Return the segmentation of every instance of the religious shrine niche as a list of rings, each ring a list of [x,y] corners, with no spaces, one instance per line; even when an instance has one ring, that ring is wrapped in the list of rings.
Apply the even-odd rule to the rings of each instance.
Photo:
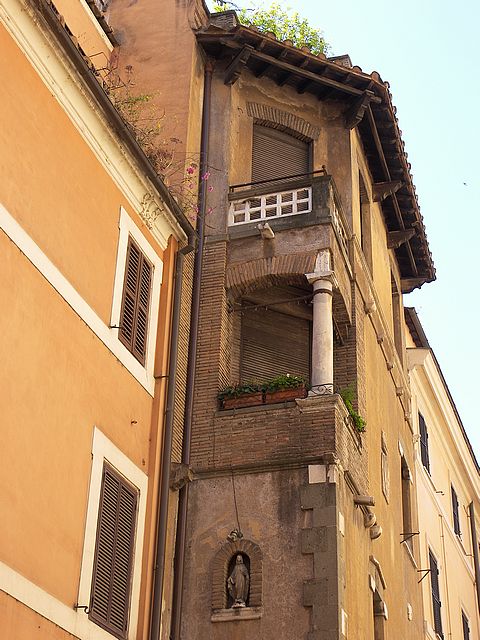
[[[253,608],[262,606],[262,554],[259,546],[251,541],[243,539],[227,540],[218,551],[213,562],[212,585],[212,611]]]

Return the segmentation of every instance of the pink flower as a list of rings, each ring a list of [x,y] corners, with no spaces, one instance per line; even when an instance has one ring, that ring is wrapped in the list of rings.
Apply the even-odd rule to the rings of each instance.
[[[194,172],[194,168],[191,166],[189,166],[186,170],[186,172],[190,175],[192,175]]]
[[[213,191],[214,187],[210,185],[209,187],[208,185],[208,191],[211,192]]]
[[[201,176],[201,180],[208,180],[208,179],[210,176],[211,175],[209,171],[208,171],[203,175]]]
[[[210,206],[207,210],[207,214],[210,214],[213,210],[212,206],[211,208]]]

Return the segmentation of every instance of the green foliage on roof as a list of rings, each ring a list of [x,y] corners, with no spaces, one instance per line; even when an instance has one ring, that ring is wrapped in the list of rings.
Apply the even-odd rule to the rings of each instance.
[[[289,40],[298,48],[305,46],[309,48],[313,54],[328,53],[330,47],[325,41],[322,31],[312,26],[306,18],[302,18],[297,11],[292,11],[291,7],[283,7],[278,3],[274,2],[268,6],[260,5],[253,9],[237,7],[234,3],[224,0],[215,0],[213,7],[214,11],[219,12],[235,8],[239,21],[247,26],[254,26],[263,32],[273,32],[279,40]]]

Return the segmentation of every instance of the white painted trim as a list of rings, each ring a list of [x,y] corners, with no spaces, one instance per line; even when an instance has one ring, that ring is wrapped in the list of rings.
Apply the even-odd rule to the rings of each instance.
[[[78,603],[88,605],[90,598],[90,594],[94,557],[99,504],[104,461],[108,461],[112,466],[139,490],[139,498],[135,541],[133,573],[128,638],[135,638],[138,618],[143,543],[144,539],[146,504],[148,477],[105,436],[96,426],[93,433],[92,454],[92,466],[87,513],[83,554],[82,559],[79,588]]]
[[[171,212],[156,192],[131,155],[116,136],[71,63],[62,53],[50,33],[41,31],[41,24],[35,17],[33,10],[25,0],[0,0],[0,20],[43,82],[62,108],[108,174],[119,188],[132,207],[151,227],[152,233],[163,249],[167,247],[169,236],[173,234],[177,239],[187,239],[185,234]],[[155,220],[149,219],[149,211],[153,208],[155,212]]]
[[[150,352],[149,358],[148,369],[144,368],[124,346],[119,340],[114,330],[108,327],[40,248],[18,223],[0,202],[0,228],[21,251],[27,258],[73,310],[87,325],[112,353],[127,369],[145,389],[150,395],[154,395],[153,356]],[[156,288],[152,295],[152,316],[157,323],[160,287],[160,283],[158,281]],[[156,329],[150,331],[149,342],[149,350],[154,349]],[[154,305],[153,297],[155,293],[156,300]],[[157,315],[153,316],[155,310]]]
[[[133,238],[143,253],[153,266],[153,272],[150,307],[148,321],[148,333],[145,366],[148,378],[153,378],[155,349],[160,296],[160,290],[162,281],[163,263],[127,212],[122,206],[120,210],[119,227],[120,231],[118,244],[113,296],[111,320],[112,327],[118,327],[120,323],[120,317],[126,262],[128,241],[129,235]],[[118,340],[119,334],[119,328],[111,328],[113,333]],[[126,352],[130,354],[123,344],[122,345]]]
[[[95,427],[92,447],[93,459],[86,527],[78,603],[87,605],[89,601],[91,576],[93,564],[92,537],[94,549],[103,460],[107,460],[132,482],[140,490],[135,550],[130,619],[128,639],[132,640],[136,637],[144,529],[148,478],[144,473],[102,434],[99,430]],[[0,562],[0,589],[37,613],[74,636],[86,640],[112,640],[112,635],[88,619],[88,615],[82,610],[76,610],[62,602],[5,564]]]

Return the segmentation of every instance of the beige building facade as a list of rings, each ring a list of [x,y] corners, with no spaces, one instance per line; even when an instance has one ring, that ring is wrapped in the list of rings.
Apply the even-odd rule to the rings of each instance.
[[[148,633],[158,538],[157,525],[163,475],[162,458],[168,421],[166,415],[173,340],[181,249],[194,242],[194,231],[105,94],[100,82],[116,42],[97,4],[71,0],[58,2],[2,0],[0,6],[1,121],[0,250],[2,257],[1,299],[5,310],[0,325],[2,433],[0,565],[0,637],[10,640],[40,638],[139,638]]]
[[[418,538],[424,612],[425,638],[445,637],[454,640],[468,640],[480,637],[479,614],[478,532],[480,528],[480,481],[478,464],[436,358],[429,345],[414,309],[406,308],[407,331],[407,353],[412,395],[412,413],[415,426],[414,437],[416,444],[416,495],[419,507]]]
[[[182,141],[195,141],[209,177],[201,236],[200,309],[192,428],[188,462],[195,476],[189,486],[181,490],[172,616],[161,633],[164,638],[318,638],[424,638],[422,593],[417,570],[421,563],[418,540],[410,536],[419,526],[414,493],[415,453],[401,295],[434,279],[434,270],[389,90],[378,74],[366,75],[345,56],[329,60],[238,24],[233,11],[210,17],[200,2],[133,4],[119,0],[111,4],[111,19],[120,40],[119,61],[135,68],[149,92],[166,91],[172,106],[178,101],[189,117],[180,121]],[[217,394],[226,387],[296,375],[306,377],[312,389],[306,398],[302,389],[279,401],[268,389],[257,393],[250,406],[229,404]],[[354,419],[355,414],[367,421],[365,433]],[[348,388],[353,389],[350,409],[344,398]]]

